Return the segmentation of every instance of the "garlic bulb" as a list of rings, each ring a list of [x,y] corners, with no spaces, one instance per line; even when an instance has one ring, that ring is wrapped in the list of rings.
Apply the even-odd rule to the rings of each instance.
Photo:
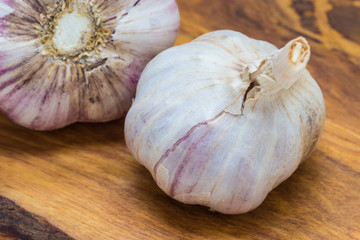
[[[291,41],[283,48],[279,50],[269,43],[252,39],[240,33],[229,31],[217,31],[206,34],[187,44],[166,50],[153,59],[147,66],[141,76],[137,89],[136,97],[125,120],[125,132],[126,142],[133,156],[150,171],[160,188],[172,197],[184,203],[205,205],[216,211],[229,214],[245,213],[259,206],[270,191],[292,174],[303,160],[307,158],[314,148],[321,134],[323,128],[325,107],[322,93],[316,82],[305,68],[310,56],[309,44],[301,37]]]
[[[179,15],[177,5],[175,0],[37,0],[0,0],[0,110],[9,116],[15,122],[26,127],[39,130],[49,130],[59,128],[75,122],[103,122],[122,117],[130,108],[140,74],[147,63],[161,51],[173,45],[178,33],[179,25]]]

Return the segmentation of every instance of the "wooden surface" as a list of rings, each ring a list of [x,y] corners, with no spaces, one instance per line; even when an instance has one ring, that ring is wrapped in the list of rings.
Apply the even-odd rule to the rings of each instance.
[[[245,0],[178,0],[182,19],[181,31],[177,44],[185,43],[206,32],[221,29],[230,29],[240,31],[254,38],[266,40],[280,47],[289,40],[301,35],[307,38],[312,48],[312,57],[308,68],[323,90],[327,108],[325,129],[321,141],[313,155],[286,181],[272,191],[261,206],[248,214],[232,216],[209,212],[206,208],[195,206],[186,206],[168,198],[155,184],[149,173],[130,156],[125,146],[123,131],[123,119],[105,124],[77,124],[52,132],[35,132],[16,125],[0,114],[0,197],[0,239],[173,239],[360,239],[360,36],[360,1],[344,0],[265,0],[261,1]]]

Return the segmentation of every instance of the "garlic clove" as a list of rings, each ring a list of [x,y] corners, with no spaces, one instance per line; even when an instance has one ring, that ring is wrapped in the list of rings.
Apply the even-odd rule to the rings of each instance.
[[[15,122],[26,127],[39,130],[50,130],[60,128],[75,122],[102,122],[119,118],[127,112],[135,95],[136,86],[141,72],[150,59],[164,49],[174,44],[179,28],[179,14],[175,0],[95,1],[89,0],[75,1],[71,0],[61,1],[21,1],[0,1],[0,110],[6,114]]]
[[[126,142],[133,156],[150,171],[158,186],[170,196],[184,203],[205,205],[216,211],[229,214],[234,214],[247,212],[259,206],[271,190],[291,175],[302,161],[308,157],[315,147],[323,128],[325,108],[321,91],[315,81],[305,69],[310,53],[309,47],[305,39],[299,38],[289,42],[285,47],[279,50],[271,44],[249,38],[242,34],[231,31],[218,31],[206,34],[187,44],[171,48],[161,53],[148,64],[139,81],[136,98],[125,120],[125,134]]]

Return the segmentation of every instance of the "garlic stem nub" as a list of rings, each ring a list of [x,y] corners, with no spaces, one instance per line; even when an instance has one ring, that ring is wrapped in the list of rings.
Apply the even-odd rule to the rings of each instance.
[[[284,47],[280,49],[274,54],[265,59],[260,65],[257,70],[250,74],[252,80],[256,79],[259,83],[261,87],[263,92],[273,94],[279,91],[284,89],[288,89],[300,78],[305,70],[310,57],[310,48],[307,42],[303,37],[299,37],[287,43]]]
[[[289,89],[302,75],[304,70],[305,70],[310,57],[310,48],[307,42],[302,36],[291,41],[284,46],[275,57],[273,61],[273,74],[275,79],[279,85],[280,89]]]
[[[290,48],[291,49],[289,53],[289,58],[291,58],[291,62],[296,65],[305,62],[307,63],[309,59],[309,48],[307,43],[305,39],[301,37],[295,40]]]
[[[295,46],[293,51],[292,52],[292,56],[291,60],[295,65],[299,59],[299,57],[301,53],[302,46],[301,44],[297,42],[296,44],[295,42]]]

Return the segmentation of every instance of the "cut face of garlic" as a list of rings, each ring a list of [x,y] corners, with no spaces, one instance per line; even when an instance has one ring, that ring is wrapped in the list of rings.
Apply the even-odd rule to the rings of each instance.
[[[173,45],[178,33],[179,25],[179,15],[176,0],[65,0],[61,1],[49,0],[0,0],[0,110],[17,123],[26,127],[39,130],[50,130],[60,128],[75,122],[100,122],[109,121],[123,116],[129,110],[139,77],[146,64],[161,51]]]
[[[269,43],[252,39],[240,33],[229,31],[218,31],[203,35],[190,43],[165,50],[150,62],[145,69],[140,79],[135,100],[126,118],[125,125],[126,142],[133,156],[148,169],[161,189],[172,197],[184,203],[205,205],[216,211],[229,214],[245,213],[259,206],[270,191],[292,174],[301,162],[307,158],[313,150],[322,132],[325,113],[324,101],[320,88],[305,68],[310,56],[310,48],[305,39],[301,37],[290,41],[283,49],[278,49]]]

